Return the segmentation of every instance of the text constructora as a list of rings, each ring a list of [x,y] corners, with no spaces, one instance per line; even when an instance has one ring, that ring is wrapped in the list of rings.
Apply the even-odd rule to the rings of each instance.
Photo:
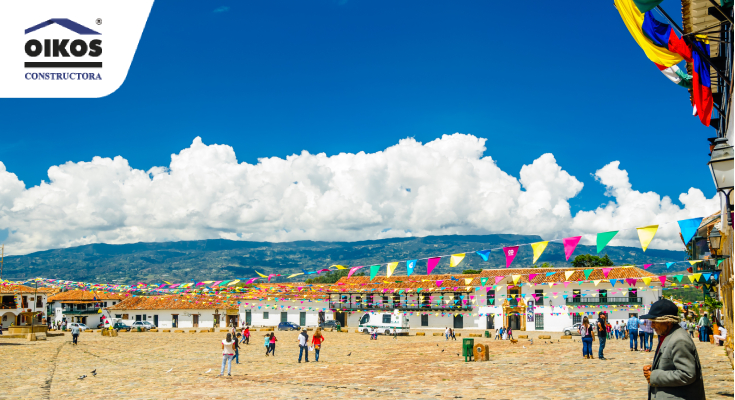
[[[28,80],[94,80],[102,80],[100,73],[80,73],[76,72],[70,73],[56,73],[42,72],[40,73],[25,73],[25,79]]]

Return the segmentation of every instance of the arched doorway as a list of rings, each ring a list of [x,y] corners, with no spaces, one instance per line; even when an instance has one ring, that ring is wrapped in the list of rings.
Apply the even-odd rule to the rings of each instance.
[[[516,331],[521,330],[521,319],[519,314],[518,313],[514,313],[508,316],[508,326],[511,330]]]
[[[16,322],[16,315],[10,312],[6,312],[6,313],[1,316],[3,317],[0,317],[0,321],[2,324],[3,329],[7,328],[8,327]]]

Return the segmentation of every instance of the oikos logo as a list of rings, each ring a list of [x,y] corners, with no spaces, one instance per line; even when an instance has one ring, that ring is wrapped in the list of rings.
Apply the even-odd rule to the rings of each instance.
[[[101,80],[102,78],[98,71],[102,68],[102,63],[99,59],[103,52],[101,33],[66,18],[53,18],[26,29],[25,36],[40,31],[41,34],[51,32],[46,35],[33,37],[26,40],[24,50],[28,60],[23,64],[27,71],[25,75],[26,80]],[[67,35],[61,34],[57,31],[41,30],[52,25],[57,25],[66,29]],[[97,23],[101,25],[101,19],[97,19]],[[73,37],[67,38],[68,34]]]

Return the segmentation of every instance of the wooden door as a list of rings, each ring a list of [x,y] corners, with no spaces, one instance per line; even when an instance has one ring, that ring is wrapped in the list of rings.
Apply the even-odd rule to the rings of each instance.
[[[199,315],[193,315],[192,317],[193,319],[193,323],[192,321],[193,327],[198,327],[199,323]]]

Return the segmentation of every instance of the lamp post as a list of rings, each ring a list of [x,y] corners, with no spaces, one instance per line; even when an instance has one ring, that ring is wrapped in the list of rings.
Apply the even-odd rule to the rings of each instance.
[[[710,160],[708,164],[718,192],[722,192],[726,196],[727,215],[728,223],[732,226],[733,222],[732,217],[733,207],[730,203],[730,196],[733,189],[733,173],[734,167],[733,150],[733,146],[727,144],[727,138],[717,138],[715,141],[715,146],[712,151]]]

